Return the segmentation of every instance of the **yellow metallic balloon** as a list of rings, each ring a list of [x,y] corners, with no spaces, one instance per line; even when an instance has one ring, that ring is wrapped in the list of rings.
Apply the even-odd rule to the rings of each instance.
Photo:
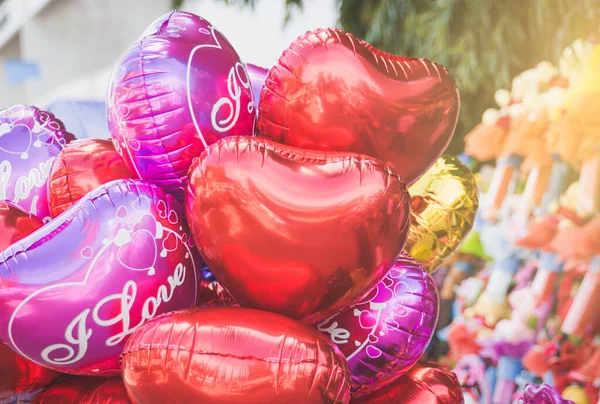
[[[581,386],[574,385],[566,388],[562,393],[562,397],[566,400],[570,400],[578,404],[590,404],[591,402],[584,390]]]
[[[412,201],[411,211],[412,219],[410,234],[405,249],[409,254],[422,264],[427,271],[431,273],[458,248],[460,244],[472,228],[479,203],[475,177],[469,168],[463,164],[454,156],[444,155],[416,182],[410,186],[409,191]]]

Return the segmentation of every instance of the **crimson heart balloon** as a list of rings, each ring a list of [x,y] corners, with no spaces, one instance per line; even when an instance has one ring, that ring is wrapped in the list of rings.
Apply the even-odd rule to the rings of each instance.
[[[23,210],[18,206],[6,201],[0,201],[0,252],[4,250],[17,241],[43,226],[43,222],[38,218]]]
[[[191,161],[197,157],[204,148],[223,137],[235,135],[253,135],[256,116],[255,104],[247,69],[230,43],[211,23],[196,15],[180,11],[173,11],[157,19],[144,33],[141,39],[124,53],[118,64],[111,80],[107,105],[110,133],[117,149],[131,169],[139,178],[156,184],[181,198]]]
[[[352,403],[359,404],[463,404],[464,400],[461,386],[455,374],[449,370],[435,363],[427,362],[421,362],[414,366],[409,372],[398,379],[393,383],[367,396],[352,401]]]
[[[305,34],[294,41],[270,70],[261,94],[257,127],[258,134],[291,146],[326,151],[345,151],[363,153],[379,159],[394,169],[406,184],[410,184],[423,174],[441,155],[447,147],[455,130],[459,109],[459,96],[454,80],[444,67],[426,60],[395,56],[385,53],[343,31],[332,29],[320,29]]]
[[[115,378],[104,379],[100,378],[82,377],[75,377],[52,386],[38,394],[33,400],[31,404],[130,404],[132,402],[128,395],[122,380]]]
[[[161,313],[194,306],[199,281],[181,206],[172,197],[156,186],[138,180],[117,180],[102,186],[88,194],[60,216],[0,253],[0,338],[21,356],[50,368],[71,374],[109,376],[120,372],[118,358],[128,337],[146,321]]]
[[[233,137],[224,139],[206,149],[192,167],[185,202],[187,217],[196,243],[208,266],[218,280],[242,306],[267,310],[310,322],[322,319],[361,298],[383,278],[403,247],[409,228],[409,196],[398,175],[378,160],[357,154],[308,151],[281,145],[263,138]]]
[[[0,402],[5,398],[20,393],[32,392],[49,385],[59,379],[62,375],[59,373],[29,361],[13,352],[6,344],[0,342],[0,382]]]
[[[317,329],[327,334],[340,349],[347,360],[352,379],[352,397],[356,398],[373,392],[390,383],[408,371],[424,354],[435,331],[439,310],[439,296],[434,281],[421,265],[408,255],[401,254],[396,262],[385,278],[366,296],[356,304],[349,306],[317,325]]]
[[[222,404],[253,403],[330,403],[340,404],[349,402],[349,378],[347,366],[338,349],[323,335],[311,328],[291,319],[269,312],[238,308],[206,308],[180,311],[166,314],[146,323],[131,338],[124,349],[122,357],[123,378],[129,394],[136,404],[173,403],[218,403]]]
[[[119,179],[131,179],[135,178],[134,174],[128,169],[123,160],[116,151],[110,140],[87,139],[72,142],[64,148],[54,162],[49,178],[49,202],[51,214],[54,218],[65,211],[85,195],[101,185]]]

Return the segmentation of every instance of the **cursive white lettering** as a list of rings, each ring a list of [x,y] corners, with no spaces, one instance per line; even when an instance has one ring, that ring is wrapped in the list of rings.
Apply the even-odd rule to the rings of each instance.
[[[64,335],[65,339],[68,343],[77,347],[77,354],[71,345],[63,344],[56,344],[46,347],[41,353],[42,358],[47,362],[54,365],[66,365],[75,363],[83,358],[88,348],[88,342],[92,334],[92,330],[86,327],[87,318],[90,312],[90,309],[85,309],[71,321],[67,327]],[[66,356],[59,358],[51,359],[49,355],[58,350],[64,350],[68,353]]]
[[[170,301],[173,297],[176,288],[184,284],[186,276],[186,267],[180,262],[172,274],[167,279],[168,286],[160,285],[155,296],[151,296],[142,304],[141,319],[137,325],[131,326],[131,312],[137,297],[137,284],[131,280],[126,282],[121,292],[103,298],[91,309],[84,309],[68,326],[65,333],[65,339],[69,344],[54,344],[42,350],[42,358],[50,364],[59,365],[73,364],[84,357],[88,348],[88,342],[92,334],[92,330],[87,328],[88,316],[91,312],[92,321],[99,327],[109,327],[120,324],[122,331],[108,338],[105,342],[108,347],[117,345],[134,332],[147,321],[153,318],[157,313],[161,305]],[[101,318],[100,311],[111,302],[118,302],[120,309],[117,314],[109,318]],[[67,355],[62,358],[51,359],[50,355],[58,350],[67,350]],[[72,345],[76,346],[76,351]]]
[[[30,196],[33,189],[38,188],[45,187],[51,170],[54,157],[53,157],[48,160],[31,169],[27,176],[17,178],[14,187],[14,198],[11,200],[16,203],[20,201],[25,200]],[[0,164],[0,199],[4,200],[11,199],[7,194],[11,180],[12,168],[11,163],[7,160],[3,160]]]
[[[212,126],[217,131],[223,133],[233,128],[239,119],[242,88],[249,89],[251,88],[250,80],[243,65],[239,62],[231,68],[228,77],[227,84],[229,97],[223,97],[217,101],[212,110],[211,117]],[[224,105],[229,109],[229,115],[224,119],[217,121],[217,115]],[[254,107],[254,102],[251,100],[248,106],[250,113]]]
[[[339,345],[348,343],[350,336],[350,332],[346,329],[342,328],[338,328],[339,326],[338,322],[333,321],[329,326],[327,326],[328,322],[332,319],[327,319],[317,325],[317,329],[321,332],[325,333],[330,335],[330,338],[334,343]]]

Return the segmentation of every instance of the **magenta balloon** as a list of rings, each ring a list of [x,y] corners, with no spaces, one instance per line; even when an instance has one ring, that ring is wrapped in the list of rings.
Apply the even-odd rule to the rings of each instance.
[[[258,66],[251,64],[247,64],[247,69],[249,76],[250,80],[257,112],[260,98],[260,94],[265,81],[266,77],[268,73],[268,69]]]
[[[137,172],[139,178],[154,183],[181,198],[191,162],[209,145],[224,137],[236,135],[253,136],[256,114],[249,76],[245,65],[227,39],[206,20],[190,13],[173,11],[154,22],[144,33],[142,39],[131,47],[121,58],[111,80],[108,102],[108,116],[111,135],[117,149],[133,172]]]
[[[0,200],[10,201],[43,220],[49,221],[51,217],[48,204],[48,179],[53,161],[67,143],[74,139],[74,136],[66,131],[63,124],[50,113],[43,111],[31,106],[16,105],[7,109],[0,111]]]
[[[22,356],[37,363],[65,373],[108,376],[119,373],[119,356],[128,337],[147,320],[166,312],[194,306],[199,281],[192,255],[189,237],[180,205],[172,197],[156,186],[137,180],[118,180],[97,188],[56,219],[10,247],[0,255],[0,338]]]
[[[352,397],[357,398],[370,393],[390,383],[408,371],[418,360],[425,351],[434,333],[439,311],[439,296],[433,279],[416,260],[402,254],[384,279],[360,302],[331,317],[317,325],[317,329],[326,334],[337,344],[347,359],[352,379]]]

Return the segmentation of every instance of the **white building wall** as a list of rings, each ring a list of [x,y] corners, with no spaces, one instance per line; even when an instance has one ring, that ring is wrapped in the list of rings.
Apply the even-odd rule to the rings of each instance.
[[[108,72],[122,52],[135,41],[148,25],[159,16],[170,10],[171,0],[53,0],[45,9],[25,23],[16,39],[0,50],[0,109],[16,103],[47,103],[55,98],[100,99],[104,97]],[[200,15],[213,23],[233,44],[244,61],[268,67],[273,63],[294,38],[308,30],[335,25],[337,14],[334,0],[306,0],[305,10],[296,12],[288,25],[284,27],[285,8],[283,0],[259,0],[255,8],[228,5],[222,0],[187,0],[183,9]],[[20,56],[23,60],[38,62],[42,73],[40,79],[33,79],[20,86],[7,88],[1,66],[3,58]]]
[[[4,46],[0,52],[0,109],[1,109],[14,104],[24,103],[27,101],[25,89],[24,85],[9,85],[5,79],[5,75],[4,66],[1,59],[7,58],[8,59],[19,59],[20,57],[19,37],[17,35]]]
[[[41,69],[41,78],[27,83],[26,88],[27,99],[32,102],[63,85],[91,74],[114,63],[123,51],[134,42],[148,25],[156,18],[170,9],[170,0],[58,0],[25,24],[21,31],[20,38],[21,54],[23,59],[39,62]]]

